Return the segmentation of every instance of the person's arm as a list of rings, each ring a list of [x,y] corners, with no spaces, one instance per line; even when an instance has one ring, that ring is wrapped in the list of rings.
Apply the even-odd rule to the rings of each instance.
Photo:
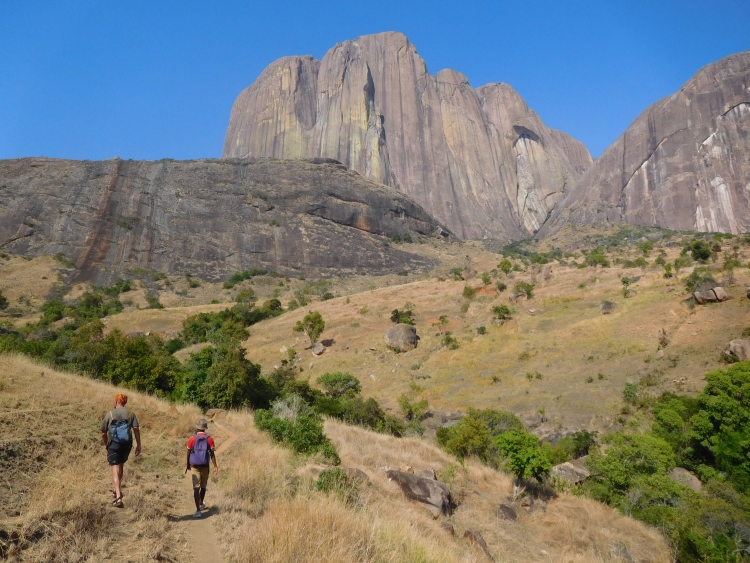
[[[106,447],[108,444],[108,434],[107,430],[109,423],[109,413],[107,413],[104,418],[100,427],[102,444]]]
[[[106,446],[107,446],[108,439],[108,435],[107,432],[102,432],[101,435],[102,444]]]
[[[140,431],[138,426],[132,428],[134,435],[135,435],[136,445],[135,455],[137,456],[141,454],[141,444]]]
[[[214,468],[214,476],[218,476],[218,466],[216,461],[216,457],[213,449],[211,449],[210,452],[211,461],[212,461]]]
[[[186,465],[185,474],[190,468],[190,450],[188,447],[187,451],[186,460]]]

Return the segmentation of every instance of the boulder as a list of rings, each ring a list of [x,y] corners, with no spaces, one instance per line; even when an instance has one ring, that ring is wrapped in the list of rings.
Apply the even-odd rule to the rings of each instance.
[[[675,467],[669,474],[670,478],[679,483],[686,485],[696,492],[702,492],[702,483],[696,476],[686,469],[681,467]]]
[[[746,287],[746,296],[749,300],[750,298],[750,286]]]
[[[551,470],[551,475],[561,479],[572,485],[582,482],[590,476],[590,473],[585,464],[586,456],[554,466]]]
[[[661,349],[657,351],[656,356],[655,354],[656,359],[662,359],[664,356],[665,355],[664,350]]]
[[[425,479],[437,480],[437,478],[436,474],[434,470],[430,468],[426,469],[420,470],[415,473],[416,475]]]
[[[502,503],[498,505],[495,513],[498,519],[504,520],[517,521],[517,513],[516,509],[512,504],[508,503]]]
[[[610,314],[615,311],[617,307],[616,303],[609,301],[605,301],[601,303],[599,308],[602,315]]]
[[[716,297],[717,301],[721,302],[726,301],[730,298],[728,294],[724,288],[722,287],[715,287],[714,286],[713,291]]]
[[[390,470],[386,474],[389,480],[392,480],[399,484],[404,495],[408,498],[425,504],[441,514],[446,515],[450,514],[453,504],[449,489],[444,483],[431,479],[427,479],[408,473],[400,471]]]
[[[397,349],[403,352],[416,348],[419,338],[415,327],[407,324],[397,324],[389,329],[385,334],[384,338],[388,347]]]
[[[222,409],[208,409],[205,413],[206,417],[213,419],[225,414],[226,414],[226,410]]]
[[[312,353],[317,356],[318,356],[324,353],[326,348],[322,343],[316,343],[312,349]]]
[[[370,480],[368,475],[364,472],[359,469],[355,468],[340,468],[345,474],[350,482],[355,483],[370,484]]]
[[[739,361],[744,361],[750,359],[750,340],[744,339],[736,339],[730,342],[727,349],[725,351],[725,355],[732,359],[735,359]]]
[[[704,304],[712,302],[717,302],[718,300],[716,295],[712,289],[709,289],[704,291],[697,291],[693,294],[695,301],[699,304]]]
[[[455,530],[453,525],[449,522],[441,522],[440,527],[447,533],[452,536],[456,535],[455,534]]]
[[[631,298],[636,296],[637,294],[637,292],[633,289],[628,288],[625,292],[624,295],[625,298]]]
[[[489,561],[494,561],[494,559],[489,552],[485,541],[481,535],[480,532],[474,529],[467,529],[464,534],[464,537],[468,539],[470,543],[482,551]]]

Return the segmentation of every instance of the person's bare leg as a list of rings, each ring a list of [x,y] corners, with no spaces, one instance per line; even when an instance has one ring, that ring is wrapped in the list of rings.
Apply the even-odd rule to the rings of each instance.
[[[112,465],[111,467],[112,471],[113,483],[115,495],[115,499],[118,499],[122,497],[121,485],[122,469],[122,465]]]

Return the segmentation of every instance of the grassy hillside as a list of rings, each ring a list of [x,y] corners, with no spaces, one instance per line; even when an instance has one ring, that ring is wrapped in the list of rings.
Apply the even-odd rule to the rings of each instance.
[[[462,468],[454,458],[419,439],[398,439],[329,421],[325,427],[341,456],[343,467],[358,468],[368,474],[371,483],[351,492],[347,500],[335,493],[319,493],[308,478],[315,460],[295,455],[254,429],[250,412],[230,412],[208,430],[222,439],[228,429],[238,437],[219,457],[220,475],[209,487],[208,503],[219,507],[211,521],[225,561],[305,562],[332,561],[418,561],[459,562],[482,561],[484,556],[462,537],[467,528],[479,530],[497,561],[618,561],[624,547],[636,561],[670,561],[669,551],[658,533],[600,504],[563,494],[548,501],[544,509],[527,514],[520,506],[518,522],[498,521],[494,508],[512,492],[509,477],[470,461]],[[120,510],[109,507],[109,473],[99,439],[98,422],[117,389],[88,379],[51,370],[22,357],[0,356],[0,424],[2,428],[2,482],[3,513],[0,517],[0,545],[6,558],[25,561],[192,561],[187,499],[191,491],[182,477],[183,445],[199,412],[191,407],[176,407],[128,390],[131,405],[141,419],[144,454],[126,464],[125,508]],[[407,466],[417,469],[433,468],[449,485],[459,505],[452,517],[436,519],[421,505],[406,500],[396,485],[385,478],[385,469]],[[450,522],[456,535],[448,534],[442,524]]]

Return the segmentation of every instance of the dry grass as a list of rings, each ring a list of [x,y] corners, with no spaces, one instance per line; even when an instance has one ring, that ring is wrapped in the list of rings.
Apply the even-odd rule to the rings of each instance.
[[[254,430],[249,413],[231,413],[221,421],[242,436],[223,458],[224,474],[221,485],[219,526],[228,561],[299,562],[335,561],[350,562],[478,562],[486,559],[462,537],[468,528],[479,530],[496,560],[510,562],[559,561],[579,563],[621,561],[613,549],[624,546],[637,562],[671,562],[671,554],[659,533],[598,503],[565,495],[550,500],[545,511],[528,513],[518,505],[518,522],[499,520],[494,513],[498,503],[507,502],[513,486],[510,477],[471,461],[462,468],[452,457],[420,439],[398,439],[328,420],[326,430],[342,457],[342,467],[359,468],[369,476],[370,484],[360,487],[354,500],[345,501],[334,494],[318,493],[300,466],[306,461],[270,442],[267,436]],[[423,505],[406,500],[398,487],[384,476],[388,468],[434,469],[450,486],[459,506],[451,517],[437,520]],[[453,525],[456,533],[452,536],[441,526],[445,521]]]
[[[116,388],[85,378],[54,371],[23,357],[0,356],[0,450],[7,455],[0,454],[0,499],[0,528],[6,554],[11,560],[49,562],[186,560],[180,529],[174,522],[178,496],[190,494],[181,487],[182,443],[189,434],[199,411],[192,407],[181,407],[180,411],[155,398],[128,390],[129,404],[138,415],[143,439],[144,454],[126,463],[124,487],[126,509],[118,510],[110,507],[111,474],[100,442],[99,423],[104,412],[111,408]]]

